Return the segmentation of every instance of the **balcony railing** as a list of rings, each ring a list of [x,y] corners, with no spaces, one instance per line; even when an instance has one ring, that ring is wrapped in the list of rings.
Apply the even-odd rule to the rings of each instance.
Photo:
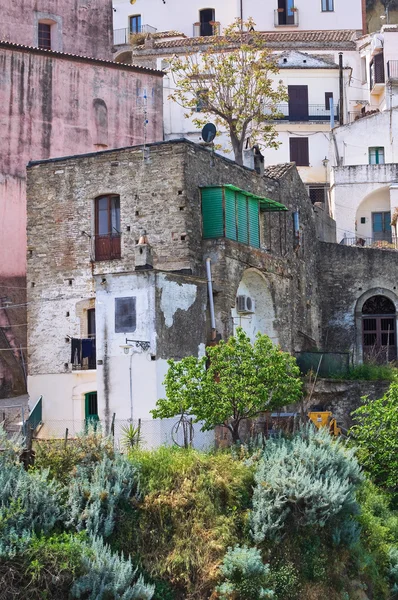
[[[387,62],[387,69],[388,79],[398,80],[398,60],[391,60]]]
[[[116,234],[96,235],[94,239],[95,251],[95,261],[102,261],[118,259],[121,257],[121,238],[120,234],[114,233]]]
[[[331,113],[330,109],[326,109],[325,105],[321,104],[309,104],[308,107],[300,107],[300,110],[289,108],[289,103],[285,103],[276,106],[280,116],[274,118],[275,121],[304,122],[308,121],[325,122],[329,122],[331,117]],[[339,118],[338,102],[334,106],[334,117],[337,122]]]
[[[221,30],[220,26],[220,22],[212,21],[203,23],[197,22],[193,24],[193,37],[200,37],[219,36]]]
[[[282,8],[274,10],[274,24],[276,27],[283,26],[299,26],[299,13],[298,8],[294,7],[286,10]]]
[[[148,33],[152,34],[157,32],[157,29],[151,26],[147,25],[143,25],[139,27],[135,31],[131,31],[127,28],[113,30],[113,43],[115,46],[122,45],[127,45],[131,43],[131,36],[134,36],[138,34],[143,34]]]
[[[345,238],[340,242],[342,245],[353,246],[357,247],[378,249],[385,250],[398,250],[398,239],[390,232],[381,232],[380,234],[376,234],[376,236],[371,238],[365,237],[357,236],[353,238]]]
[[[96,370],[96,342],[95,335],[91,335],[87,338],[83,339],[71,338],[71,352],[72,370]]]

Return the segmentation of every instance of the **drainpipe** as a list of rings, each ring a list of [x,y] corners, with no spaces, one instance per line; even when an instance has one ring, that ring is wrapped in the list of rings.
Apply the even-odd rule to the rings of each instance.
[[[339,51],[339,79],[340,97],[339,106],[340,116],[339,114],[340,125],[344,125],[344,92],[343,69],[343,53]]]
[[[214,307],[213,290],[212,286],[211,263],[211,259],[207,257],[206,262],[207,282],[208,286],[209,306],[210,310],[211,328],[211,341],[215,341],[216,337],[216,329],[215,316]]]
[[[240,13],[241,27],[241,31],[243,31],[243,0],[240,0]]]
[[[129,370],[130,382],[129,380],[130,388],[130,420],[132,424],[133,422],[133,398],[132,379],[132,364],[133,352],[131,352],[130,357],[130,363]]]

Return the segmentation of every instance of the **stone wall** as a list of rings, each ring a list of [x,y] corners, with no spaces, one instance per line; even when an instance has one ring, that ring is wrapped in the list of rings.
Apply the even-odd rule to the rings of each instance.
[[[349,247],[339,244],[319,243],[318,286],[322,295],[321,312],[322,350],[331,351],[349,351],[353,353],[355,363],[362,360],[362,327],[361,312],[363,303],[372,296],[378,294],[388,296],[394,303],[398,314],[397,272],[398,266],[398,252],[391,250],[382,250],[367,248]]]
[[[37,30],[39,21],[47,22],[53,25],[51,30],[52,42],[52,49],[78,55],[112,60],[113,26],[112,1],[108,0],[13,0],[2,3],[2,17],[0,23],[0,39],[28,46],[38,46]]]

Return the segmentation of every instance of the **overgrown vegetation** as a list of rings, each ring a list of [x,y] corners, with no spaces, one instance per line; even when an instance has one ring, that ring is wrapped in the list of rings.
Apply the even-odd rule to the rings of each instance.
[[[348,372],[342,373],[337,373],[329,376],[334,379],[345,380],[356,380],[379,381],[392,381],[397,373],[397,368],[391,364],[380,364],[369,362],[350,368]]]
[[[27,473],[19,462],[21,447],[17,439],[9,440],[0,427],[0,577],[0,600],[260,600],[392,600],[398,598],[398,550],[397,471],[398,380],[394,380],[387,394],[379,401],[368,402],[356,412],[355,446],[331,437],[327,431],[307,426],[292,434],[218,451],[200,452],[190,448],[141,449],[132,431],[134,442],[127,444],[127,456],[114,452],[111,441],[95,431],[75,441],[40,445],[35,466]]]

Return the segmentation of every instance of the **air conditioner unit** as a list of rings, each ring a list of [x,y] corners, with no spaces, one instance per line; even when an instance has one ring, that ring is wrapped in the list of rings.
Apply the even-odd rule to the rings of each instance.
[[[237,306],[237,312],[240,313],[248,314],[256,312],[255,311],[255,302],[251,297],[243,295],[239,295],[236,300]]]

